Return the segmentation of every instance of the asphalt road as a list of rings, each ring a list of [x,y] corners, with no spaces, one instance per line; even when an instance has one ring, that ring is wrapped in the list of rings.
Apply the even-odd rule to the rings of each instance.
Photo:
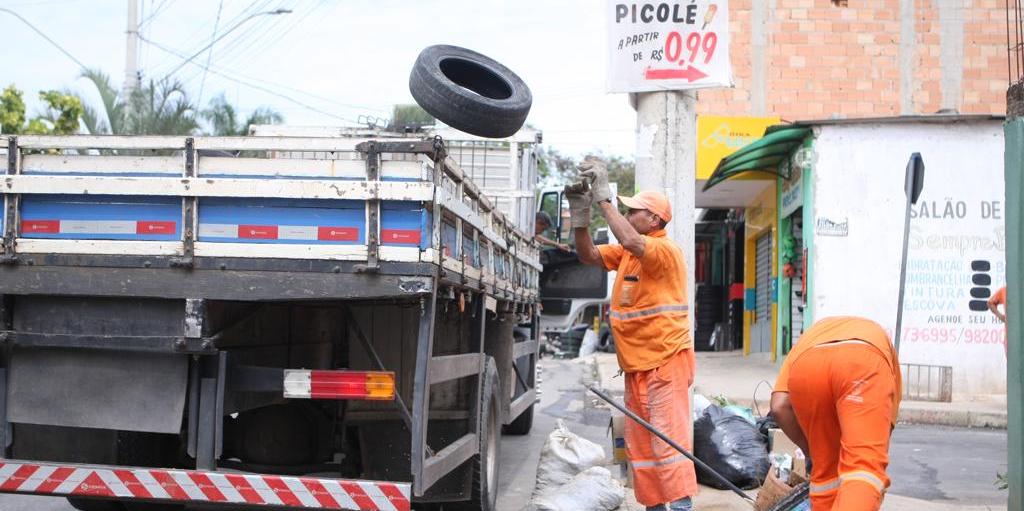
[[[893,481],[890,494],[956,505],[991,505],[1005,508],[1006,491],[998,491],[994,485],[997,472],[1006,472],[1007,431],[906,425],[900,425],[894,432],[889,473]],[[541,387],[541,400],[536,406],[533,432],[526,437],[504,437],[501,448],[499,510],[518,511],[528,502],[532,491],[539,453],[549,432],[553,430],[557,419],[563,419],[573,432],[602,445],[608,445],[607,426],[609,414],[606,408],[595,406],[592,398],[584,394],[582,382],[592,377],[589,366],[578,361],[542,360]],[[63,498],[10,495],[0,495],[0,511],[74,511]]]

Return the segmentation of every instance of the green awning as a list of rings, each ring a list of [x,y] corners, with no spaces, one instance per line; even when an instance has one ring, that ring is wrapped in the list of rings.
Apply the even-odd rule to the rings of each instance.
[[[747,172],[765,172],[789,179],[788,165],[784,170],[781,165],[804,140],[811,131],[810,127],[789,125],[777,125],[768,128],[764,137],[738,150],[734,153],[722,159],[703,187],[703,192],[736,175]]]

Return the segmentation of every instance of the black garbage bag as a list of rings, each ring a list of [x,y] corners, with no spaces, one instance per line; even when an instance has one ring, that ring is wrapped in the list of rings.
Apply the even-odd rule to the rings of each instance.
[[[771,429],[780,427],[772,415],[770,413],[769,415],[756,419],[756,425],[758,430],[767,443],[769,436],[769,430]]]
[[[726,411],[715,405],[709,405],[694,425],[694,455],[738,487],[745,489],[758,488],[763,482],[769,469],[767,443],[755,425],[750,424],[746,419]],[[699,483],[719,489],[729,489],[720,480],[698,467],[697,472],[697,479]]]

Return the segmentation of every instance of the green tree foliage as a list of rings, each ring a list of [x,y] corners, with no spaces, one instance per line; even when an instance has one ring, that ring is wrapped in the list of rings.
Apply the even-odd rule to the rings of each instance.
[[[210,124],[210,133],[219,136],[247,136],[250,125],[271,124],[280,124],[285,120],[281,114],[267,107],[258,108],[243,121],[239,122],[237,111],[227,100],[223,93],[210,100],[209,107],[201,112],[202,118]]]
[[[578,180],[576,168],[578,164],[577,160],[570,156],[563,155],[553,148],[541,148],[538,168],[542,186],[561,186]],[[623,195],[632,195],[635,191],[635,163],[620,156],[608,156],[600,154],[594,155],[606,161],[610,181],[618,184],[618,194]]]
[[[14,134],[41,134],[64,135],[77,133],[84,110],[81,101],[74,94],[52,90],[39,92],[39,97],[46,105],[45,111],[40,115],[26,122],[26,109],[22,93],[13,85],[9,85],[0,96],[0,132]]]
[[[147,85],[134,89],[127,100],[118,88],[111,81],[109,75],[97,69],[86,69],[81,76],[86,78],[94,85],[101,99],[101,108],[84,107],[83,122],[90,133],[123,135],[134,134],[159,135],[186,135],[195,133],[198,128],[195,108],[190,101],[183,85],[177,80],[150,81]]]
[[[11,134],[21,132],[25,124],[25,106],[22,93],[12,84],[6,88],[0,96],[0,133]]]

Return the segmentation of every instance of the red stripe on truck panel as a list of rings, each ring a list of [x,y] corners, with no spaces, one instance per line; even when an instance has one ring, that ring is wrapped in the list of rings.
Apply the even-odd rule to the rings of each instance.
[[[0,486],[0,490],[7,491],[11,491],[15,490],[27,479],[39,469],[39,466],[35,465],[22,465]]]
[[[189,472],[188,474],[189,478],[193,481],[200,490],[210,501],[217,502],[227,501],[227,499],[220,490],[216,488],[215,484],[210,480],[208,476],[202,473],[194,472]]]
[[[264,476],[263,478],[269,487],[286,506],[302,506],[301,501],[280,477],[270,476]]]
[[[322,507],[330,509],[342,509],[341,505],[334,499],[323,485],[318,481],[314,479],[301,479],[301,482]]]
[[[58,487],[73,473],[75,469],[70,467],[60,467],[55,470],[47,479],[43,481],[35,491],[41,493],[51,493]]]
[[[226,479],[230,482],[235,489],[248,504],[263,504],[264,502],[255,489],[251,485],[245,477],[235,474],[225,474]]]
[[[238,238],[257,239],[277,239],[278,235],[278,226],[242,225],[238,225]]]
[[[60,220],[23,220],[21,224],[21,233],[41,233],[56,234],[60,232]]]
[[[136,227],[136,234],[144,235],[147,234],[174,234],[176,230],[176,222],[172,221],[138,221]]]
[[[154,478],[173,500],[191,500],[187,493],[182,489],[168,472],[160,471],[151,471],[151,474]]]
[[[72,494],[79,495],[102,496],[107,496],[111,497],[115,496],[114,494],[102,479],[97,472],[94,471],[87,477],[83,481],[79,486],[72,490]]]
[[[416,244],[419,244],[421,240],[421,233],[419,230],[403,229],[382,229],[381,234],[382,243]]]
[[[320,226],[318,228],[318,240],[343,241],[358,241],[358,229],[353,227],[342,227]]]
[[[123,500],[142,499],[161,501],[190,501],[258,505],[280,505],[303,508],[332,509],[351,509],[352,502],[359,511],[377,511],[394,508],[400,511],[410,511],[410,484],[379,481],[359,481],[328,478],[306,478],[286,479],[279,476],[256,474],[245,476],[238,474],[223,474],[223,479],[213,476],[214,472],[202,471],[158,469],[130,469],[116,466],[62,465],[42,463],[7,462],[0,464],[6,475],[0,475],[0,491],[11,493],[28,493],[65,496],[116,497]],[[266,502],[254,488],[253,484],[270,489],[276,497]],[[185,486],[199,491],[189,490],[194,497],[184,490]],[[153,480],[160,488],[148,486]]]
[[[152,498],[153,496],[130,470],[114,470],[114,474],[124,485],[133,496],[141,498]]]
[[[379,511],[379,509],[370,497],[362,489],[358,483],[341,481],[340,485],[349,495],[359,508],[360,510]]]
[[[410,501],[401,491],[398,487],[392,484],[384,483],[380,483],[379,487],[384,495],[386,495],[392,504],[399,511],[411,511],[411,505]]]

